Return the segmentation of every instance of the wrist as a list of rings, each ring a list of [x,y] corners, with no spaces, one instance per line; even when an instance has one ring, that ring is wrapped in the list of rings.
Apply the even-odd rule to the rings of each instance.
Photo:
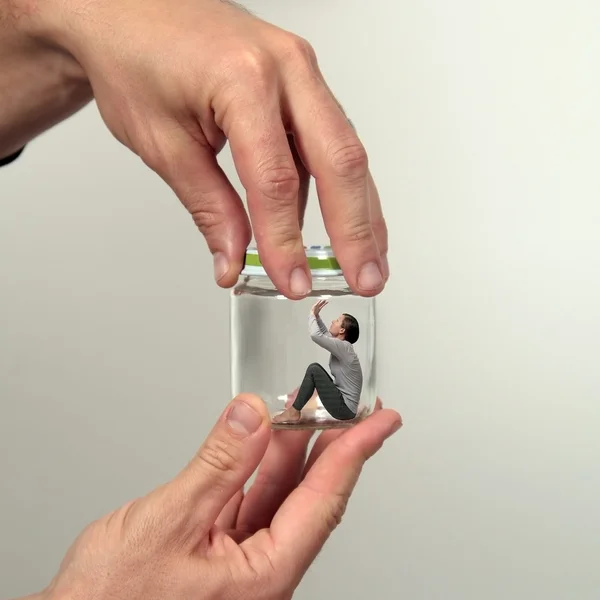
[[[38,25],[38,8],[28,9],[23,0],[0,0],[0,56],[11,58],[0,62],[0,157],[6,157],[17,151],[38,135],[75,112],[92,98],[92,92],[86,75],[80,64],[65,50],[53,44],[39,33],[42,29]],[[39,4],[55,4],[50,0]]]
[[[16,49],[20,50],[20,54],[41,55],[47,58],[52,56],[54,70],[69,83],[78,81],[87,82],[87,78],[82,68],[70,52],[66,43],[68,27],[65,8],[66,2],[55,0],[44,0],[33,4],[28,0],[0,0],[0,25],[8,30],[8,35],[13,41],[12,46]]]
[[[21,35],[27,37],[31,43],[53,47],[57,49],[61,48],[60,41],[64,26],[63,9],[64,3],[47,0],[40,2],[32,3],[27,0],[0,0],[3,5],[7,5],[7,12]]]

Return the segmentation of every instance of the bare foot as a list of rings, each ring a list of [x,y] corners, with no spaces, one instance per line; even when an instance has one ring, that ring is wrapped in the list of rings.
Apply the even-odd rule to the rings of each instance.
[[[277,423],[296,423],[300,421],[301,417],[301,412],[293,407],[289,407],[281,413],[272,418],[272,422]]]
[[[296,398],[300,388],[296,388],[293,392],[287,395],[287,399],[285,403],[285,409],[290,408],[293,404]]]
[[[294,391],[286,396],[285,407],[286,409],[291,407],[295,401],[299,391],[299,388],[296,388]],[[318,407],[316,400],[317,396],[317,392],[315,390],[306,406],[307,408],[311,408],[315,409]]]

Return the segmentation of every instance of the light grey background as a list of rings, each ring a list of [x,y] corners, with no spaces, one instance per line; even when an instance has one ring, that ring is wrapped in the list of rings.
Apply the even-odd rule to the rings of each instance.
[[[302,584],[297,598],[583,600],[599,597],[599,556],[600,294],[600,4],[595,0],[540,0],[302,1],[248,2],[261,15],[308,38],[316,48],[324,72],[368,148],[392,233],[392,278],[380,304],[380,391],[386,403],[401,410],[406,426],[367,467],[344,522]],[[48,582],[69,544],[86,523],[170,477],[190,458],[228,399],[227,294],[213,286],[211,264],[203,241],[166,186],[110,137],[92,106],[32,145],[18,163],[0,173],[0,476],[0,595],[4,597],[37,590]],[[311,210],[308,241],[322,241],[317,210]]]

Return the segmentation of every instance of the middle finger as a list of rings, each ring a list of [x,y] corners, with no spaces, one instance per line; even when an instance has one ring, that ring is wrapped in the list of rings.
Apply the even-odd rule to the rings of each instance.
[[[243,531],[252,533],[269,526],[273,517],[284,500],[299,483],[304,467],[308,443],[312,435],[311,431],[281,431],[273,431],[271,441],[264,458],[260,466],[255,480],[242,501],[238,515],[237,528]]]
[[[376,238],[371,223],[370,215],[367,155],[353,128],[326,87],[318,79],[288,83],[287,102],[299,152],[310,173],[314,176],[325,226],[333,247],[350,287],[358,294],[368,296],[378,294],[384,288],[383,266]]]

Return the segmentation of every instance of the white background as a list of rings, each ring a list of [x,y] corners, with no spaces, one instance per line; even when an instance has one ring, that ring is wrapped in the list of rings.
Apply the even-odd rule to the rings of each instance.
[[[392,279],[380,303],[379,381],[385,403],[402,411],[406,426],[366,468],[345,520],[300,587],[297,598],[449,600],[585,600],[599,597],[600,407],[600,4],[595,0],[543,0],[289,1],[248,2],[261,16],[308,38],[316,48],[324,74],[358,129],[367,148],[390,226]],[[34,592],[47,584],[72,540],[87,522],[170,478],[192,455],[229,398],[226,293],[212,284],[212,264],[201,237],[166,185],[111,138],[93,105],[29,146],[21,160],[0,172],[0,596]],[[313,202],[307,229],[307,243],[322,243],[322,228]],[[222,162],[234,177],[227,153]]]

